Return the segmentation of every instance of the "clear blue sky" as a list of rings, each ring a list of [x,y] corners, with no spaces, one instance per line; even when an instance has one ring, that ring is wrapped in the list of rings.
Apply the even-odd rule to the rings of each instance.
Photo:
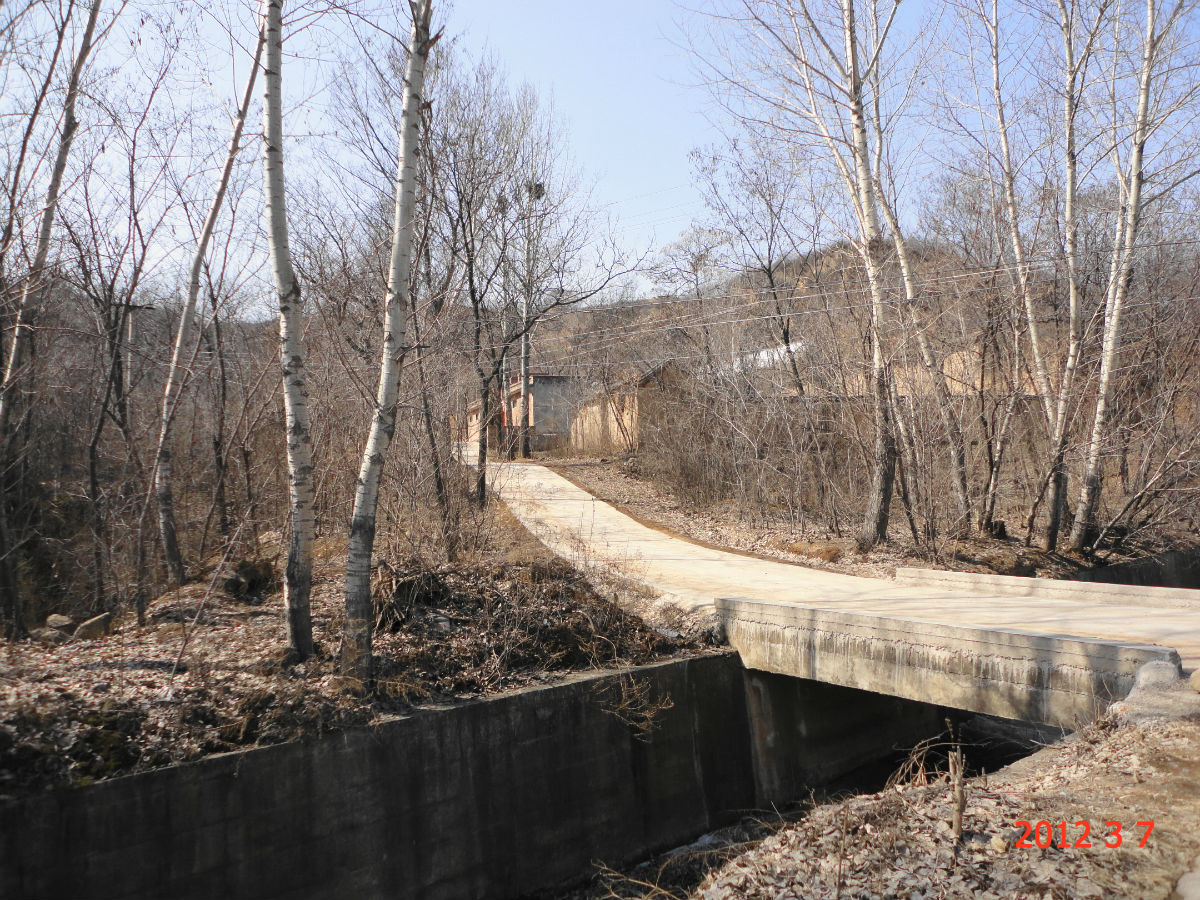
[[[552,95],[559,113],[567,123],[572,153],[587,175],[595,179],[595,198],[620,219],[621,240],[646,247],[654,236],[656,248],[676,238],[702,206],[693,188],[687,154],[694,146],[712,142],[711,129],[703,114],[709,100],[703,90],[691,86],[695,79],[678,23],[690,15],[673,0],[456,0],[449,14],[447,34],[458,36],[472,55],[488,48],[515,84],[527,80],[544,95]]]

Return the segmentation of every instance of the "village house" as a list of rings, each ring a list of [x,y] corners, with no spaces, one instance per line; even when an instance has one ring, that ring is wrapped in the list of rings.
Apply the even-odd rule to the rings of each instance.
[[[567,445],[570,431],[573,377],[540,373],[529,373],[531,448],[535,452],[561,449]],[[505,393],[507,401],[490,411],[490,420],[487,424],[489,449],[506,448],[510,440],[515,440],[521,412],[521,392],[520,375],[509,378]],[[480,401],[476,399],[467,409],[463,439],[471,444],[477,443],[482,426]]]
[[[797,343],[740,353],[717,368],[716,379],[737,385],[748,411],[768,401],[798,409],[803,405],[860,403],[867,410],[872,389],[872,374],[866,362],[846,361],[838,377],[830,377],[831,366],[814,371],[805,346]],[[676,363],[665,363],[637,377],[597,389],[578,405],[570,421],[569,447],[573,453],[589,456],[635,453],[664,416],[671,415],[672,400],[678,400],[681,371]],[[980,393],[999,398],[1012,389],[1004,380],[1002,372],[986,365],[980,345],[949,354],[941,363],[949,394],[961,402]],[[897,398],[910,403],[933,402],[934,384],[920,360],[915,358],[892,361],[891,376]],[[1035,396],[1030,376],[1024,372],[1017,390],[1023,399]]]
[[[627,454],[636,451],[644,431],[660,418],[664,411],[664,401],[679,376],[678,367],[671,362],[654,368],[639,377],[622,382],[614,387],[599,389],[578,406],[570,422],[569,446],[572,452],[583,455]]]

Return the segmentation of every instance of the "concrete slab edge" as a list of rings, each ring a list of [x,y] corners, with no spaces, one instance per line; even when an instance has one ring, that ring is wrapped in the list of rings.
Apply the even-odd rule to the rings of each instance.
[[[905,567],[896,569],[896,584],[915,587],[962,589],[1012,596],[1058,599],[1081,602],[1169,609],[1200,609],[1200,590],[1073,581]]]
[[[927,623],[737,598],[716,601],[731,646],[738,650],[747,668],[811,679],[967,710],[1073,729],[1099,716],[1112,702],[1124,698],[1134,686],[1137,670],[1148,661],[1162,661],[1181,672],[1178,654],[1167,648]]]

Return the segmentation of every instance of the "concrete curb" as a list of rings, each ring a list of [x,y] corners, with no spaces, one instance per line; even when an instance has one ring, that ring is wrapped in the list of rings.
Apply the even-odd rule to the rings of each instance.
[[[747,668],[821,681],[966,710],[1072,729],[1101,715],[1110,704],[1127,696],[1134,687],[1138,670],[1147,662],[1164,662],[1182,674],[1180,655],[1170,648],[1029,631],[950,625],[903,617],[857,613],[745,598],[721,598],[715,602],[731,645],[738,650]]]
[[[1200,590],[1100,583],[936,570],[900,566],[896,572],[896,584],[930,588],[966,590],[974,592],[1060,600],[1109,605],[1138,606],[1171,609],[1200,609]]]

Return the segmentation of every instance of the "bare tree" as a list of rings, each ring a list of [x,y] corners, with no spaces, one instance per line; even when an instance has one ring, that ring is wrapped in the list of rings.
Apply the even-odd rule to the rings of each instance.
[[[394,434],[400,366],[405,350],[406,315],[408,311],[416,213],[417,161],[420,145],[420,116],[424,98],[425,71],[430,49],[441,34],[430,36],[432,0],[416,0],[410,3],[412,20],[401,122],[401,136],[395,186],[395,199],[390,261],[388,270],[383,351],[374,413],[360,468],[351,522],[346,581],[346,612],[341,661],[342,671],[368,685],[371,679],[371,635],[373,616],[370,588],[372,553],[374,543],[379,482],[389,445]]]
[[[857,0],[839,0],[838,6],[807,0],[741,0],[738,15],[728,17],[744,38],[734,51],[727,51],[724,62],[713,64],[733,115],[759,123],[775,122],[781,130],[811,144],[832,162],[854,223],[846,232],[866,272],[871,306],[870,334],[870,380],[874,421],[873,473],[858,542],[866,549],[886,539],[896,464],[895,430],[890,405],[888,353],[884,346],[886,303],[882,249],[886,236],[881,200],[879,140],[891,135],[873,127],[872,111],[885,102],[878,93],[898,4],[868,0],[866,21],[861,21]]]
[[[83,72],[93,48],[102,0],[92,0],[82,35],[73,60],[67,84],[62,117],[62,126],[47,188],[34,251],[18,305],[5,367],[3,381],[0,385],[0,434],[6,430],[14,401],[13,393],[22,371],[26,349],[32,337],[31,317],[35,314],[38,294],[44,286],[53,227],[66,166],[78,125],[75,110]]]
[[[47,263],[56,213],[67,163],[78,126],[75,111],[84,70],[95,43],[101,0],[92,1],[68,77],[63,107],[61,128],[47,186],[34,249],[17,305],[0,386],[0,435],[7,435],[9,422],[25,367],[27,349],[32,339],[33,322],[47,279]],[[0,499],[0,584],[9,635],[23,634],[24,626],[17,584],[11,568],[12,541],[9,532],[5,503]],[[75,5],[71,0],[61,22],[53,56],[33,110],[28,117],[28,124],[18,157],[18,168],[24,161],[33,128],[37,121]],[[19,167],[10,185],[8,217],[0,251],[0,277],[3,273],[3,255],[13,237],[16,199],[20,184]],[[0,477],[7,477],[7,458],[0,460]]]
[[[557,150],[559,131],[530,88],[510,92],[492,63],[483,62],[458,82],[448,84],[434,142],[442,191],[438,199],[448,234],[442,239],[461,271],[460,293],[471,316],[469,358],[475,371],[480,428],[476,446],[476,502],[482,509],[487,503],[488,436],[499,411],[508,404],[505,374],[524,337],[554,310],[580,303],[605,291],[635,267],[597,229],[586,198]]]
[[[232,132],[224,164],[218,178],[217,186],[191,256],[183,296],[179,322],[162,398],[159,433],[153,468],[153,488],[157,502],[160,535],[170,577],[178,585],[185,581],[184,561],[179,545],[171,483],[171,431],[188,371],[185,355],[193,351],[194,323],[203,270],[209,246],[241,146],[242,134],[252,101],[266,35],[260,30],[242,97],[233,117]]]
[[[1091,432],[1086,447],[1084,475],[1070,540],[1075,549],[1082,550],[1095,539],[1097,510],[1102,484],[1101,456],[1107,442],[1115,360],[1121,339],[1122,312],[1127,298],[1134,261],[1138,258],[1138,236],[1146,206],[1153,198],[1145,193],[1148,174],[1159,191],[1170,191],[1195,174],[1167,155],[1167,171],[1148,171],[1147,146],[1151,139],[1184,115],[1191,114],[1197,93],[1193,67],[1185,63],[1182,70],[1193,77],[1174,97],[1167,92],[1180,74],[1178,53],[1195,55],[1195,45],[1183,49],[1177,45],[1185,16],[1196,4],[1178,0],[1160,13],[1156,0],[1145,0],[1141,57],[1136,77],[1136,105],[1131,117],[1122,94],[1123,82],[1118,67],[1124,55],[1119,44],[1128,27],[1119,14],[1112,26],[1114,38],[1112,73],[1106,77],[1107,107],[1113,112],[1109,128],[1109,153],[1117,182],[1119,209],[1110,260],[1103,316],[1104,325],[1097,396]]]
[[[86,491],[92,514],[94,608],[104,605],[106,557],[112,555],[112,542],[102,496],[100,471],[102,438],[110,419],[122,435],[127,463],[139,477],[145,473],[133,421],[128,364],[130,326],[135,310],[148,308],[141,295],[157,264],[158,237],[169,217],[178,210],[176,204],[161,199],[179,143],[179,133],[170,118],[159,114],[159,95],[163,92],[178,49],[175,40],[167,41],[153,66],[147,65],[146,91],[133,95],[124,83],[96,88],[93,93],[107,121],[101,142],[93,141],[93,153],[79,179],[79,202],[64,201],[63,227],[74,250],[74,275],[67,275],[90,304],[97,323],[105,372],[102,393],[87,449],[88,484]],[[108,171],[106,149],[116,150],[116,173]],[[136,97],[137,106],[129,105],[130,94]],[[147,46],[142,57],[148,61],[151,55]]]
[[[280,315],[280,351],[282,370],[290,489],[291,533],[285,573],[284,596],[288,625],[289,647],[303,660],[313,653],[310,599],[312,576],[312,544],[314,539],[312,450],[306,387],[300,286],[294,271],[290,252],[284,177],[282,113],[282,0],[264,0],[264,19],[261,28],[265,35],[263,161],[269,250]]]
[[[1057,0],[1058,23],[1062,39],[1062,187],[1062,212],[1063,254],[1067,277],[1069,310],[1068,347],[1055,403],[1046,393],[1047,417],[1051,432],[1051,458],[1047,478],[1047,520],[1042,545],[1045,550],[1055,550],[1066,505],[1067,479],[1066,458],[1068,439],[1069,412],[1075,375],[1079,365],[1082,347],[1083,283],[1078,251],[1079,229],[1079,114],[1088,68],[1092,63],[1097,41],[1106,19],[1107,3],[1101,3],[1090,18],[1082,4],[1073,0]],[[1046,351],[1037,345],[1038,333],[1034,324],[1029,333],[1039,386],[1044,388],[1050,383],[1043,370]]]

